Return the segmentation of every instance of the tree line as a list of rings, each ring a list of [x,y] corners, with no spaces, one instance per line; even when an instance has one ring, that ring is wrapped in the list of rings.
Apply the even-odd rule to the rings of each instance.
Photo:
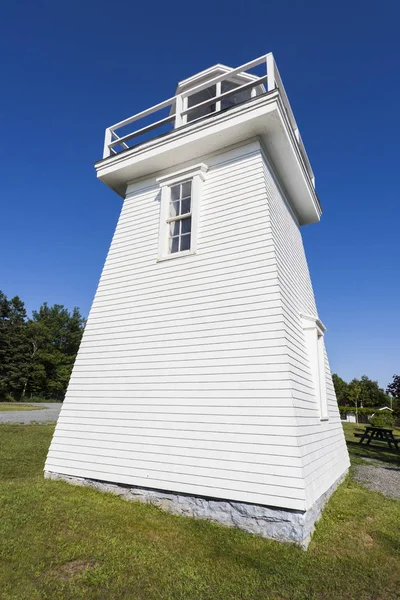
[[[371,380],[368,376],[364,375],[359,379],[355,378],[348,383],[335,373],[332,376],[336,395],[339,406],[356,406],[360,408],[379,407],[387,406],[392,407],[395,412],[400,412],[400,376],[394,375],[393,380],[387,387],[386,391],[380,387],[377,381]]]
[[[77,307],[71,312],[62,305],[55,304],[51,307],[45,302],[29,318],[23,301],[17,296],[10,299],[0,290],[0,400],[21,401],[37,397],[45,399],[63,400],[81,340],[85,324],[85,320]]]

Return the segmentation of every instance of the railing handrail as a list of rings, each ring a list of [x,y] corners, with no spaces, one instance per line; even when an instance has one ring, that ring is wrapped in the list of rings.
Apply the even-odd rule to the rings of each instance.
[[[117,123],[106,129],[103,158],[118,154],[114,147],[121,146],[125,150],[130,148],[126,142],[175,120],[175,129],[186,123],[187,115],[192,111],[219,102],[219,107],[216,112],[221,109],[221,101],[242,91],[262,85],[267,82],[267,92],[279,89],[281,99],[290,124],[294,132],[302,158],[311,180],[314,182],[314,175],[303,144],[296,121],[291,108],[285,89],[272,53],[268,53],[224,73],[188,89],[170,98]],[[167,107],[175,107],[174,113],[170,115],[121,137],[116,134],[115,130],[122,128]],[[201,102],[191,107],[187,107],[187,98],[190,96],[214,85],[216,86],[216,96]],[[254,79],[221,94],[218,84],[240,74],[250,76]],[[261,64],[265,64],[266,74],[260,77],[250,74],[248,70]],[[193,123],[198,119],[193,119]]]
[[[122,144],[129,140],[142,134],[152,130],[162,125],[175,120],[175,115],[171,115],[158,121],[133,132],[115,140],[110,144],[108,145],[110,149],[117,145]],[[112,129],[111,131],[115,136],[115,133]]]
[[[206,82],[179,94],[182,98],[186,97],[231,77],[237,74],[241,73],[262,63],[268,55],[263,55],[263,56],[247,63],[233,70],[216,77]],[[139,113],[121,121],[109,127],[110,131],[115,131],[115,130],[130,124],[141,118],[174,104],[178,95],[175,96]],[[258,80],[254,80],[253,85],[259,85]]]
[[[135,115],[117,123],[108,128],[112,131],[120,128],[132,123],[141,118],[143,118],[155,112],[173,104],[176,99],[176,95],[174,97],[164,101],[150,108],[140,112]]]
[[[216,84],[234,76],[245,72],[249,69],[259,65],[266,61],[268,55],[264,55],[249,62],[241,66],[206,81],[181,93],[182,97],[186,97],[193,94],[201,91]],[[254,86],[258,84],[258,78],[252,82]]]

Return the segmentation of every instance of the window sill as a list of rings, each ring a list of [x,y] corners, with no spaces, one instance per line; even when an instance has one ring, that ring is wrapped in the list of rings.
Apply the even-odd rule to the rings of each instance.
[[[322,422],[326,422],[329,421],[329,417],[320,417],[320,421]]]
[[[192,256],[196,255],[196,251],[192,250],[186,250],[188,251],[179,252],[160,257],[158,257],[156,262],[160,262],[179,258],[183,257]]]

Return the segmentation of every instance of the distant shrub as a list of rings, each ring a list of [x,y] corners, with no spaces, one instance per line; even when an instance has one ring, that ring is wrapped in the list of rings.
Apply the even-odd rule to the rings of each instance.
[[[395,425],[395,419],[391,412],[387,411],[381,411],[373,416],[370,420],[370,424],[375,427],[382,427],[393,428]]]
[[[0,402],[9,403],[16,403],[20,402],[31,403],[44,403],[42,402],[51,403],[59,403],[63,401],[62,399],[58,398],[48,398],[41,396],[35,396],[31,397],[27,395],[20,399],[14,397],[10,394],[7,394],[0,396]]]
[[[24,402],[35,403],[42,403],[44,402],[49,403],[53,403],[53,402],[57,403],[62,402],[62,399],[53,398],[49,398],[37,396],[29,397],[28,396],[24,398]]]
[[[16,398],[15,398],[9,394],[6,394],[0,397],[0,402],[5,402],[9,403],[12,402],[16,402]]]

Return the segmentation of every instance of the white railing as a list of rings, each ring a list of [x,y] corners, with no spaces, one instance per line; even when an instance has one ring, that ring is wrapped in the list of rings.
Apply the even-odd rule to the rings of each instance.
[[[268,53],[228,72],[208,80],[152,107],[122,121],[106,129],[103,158],[107,158],[132,147],[126,143],[163,126],[173,123],[175,129],[187,123],[187,116],[194,110],[215,104],[215,110],[212,114],[221,110],[221,101],[249,89],[251,90],[251,97],[256,96],[256,88],[266,83],[265,91],[270,92],[278,88],[289,121],[297,141],[301,154],[310,177],[313,181],[314,176],[287,96],[272,53]],[[257,76],[257,80],[252,80],[221,94],[221,83],[237,75],[244,74],[248,75],[247,71],[261,65],[265,65],[265,75]],[[166,117],[162,118],[120,137],[116,134],[116,130],[120,129],[169,107],[171,113]],[[216,96],[188,108],[188,97],[214,85],[216,86]],[[197,119],[191,119],[190,124],[194,123]]]

